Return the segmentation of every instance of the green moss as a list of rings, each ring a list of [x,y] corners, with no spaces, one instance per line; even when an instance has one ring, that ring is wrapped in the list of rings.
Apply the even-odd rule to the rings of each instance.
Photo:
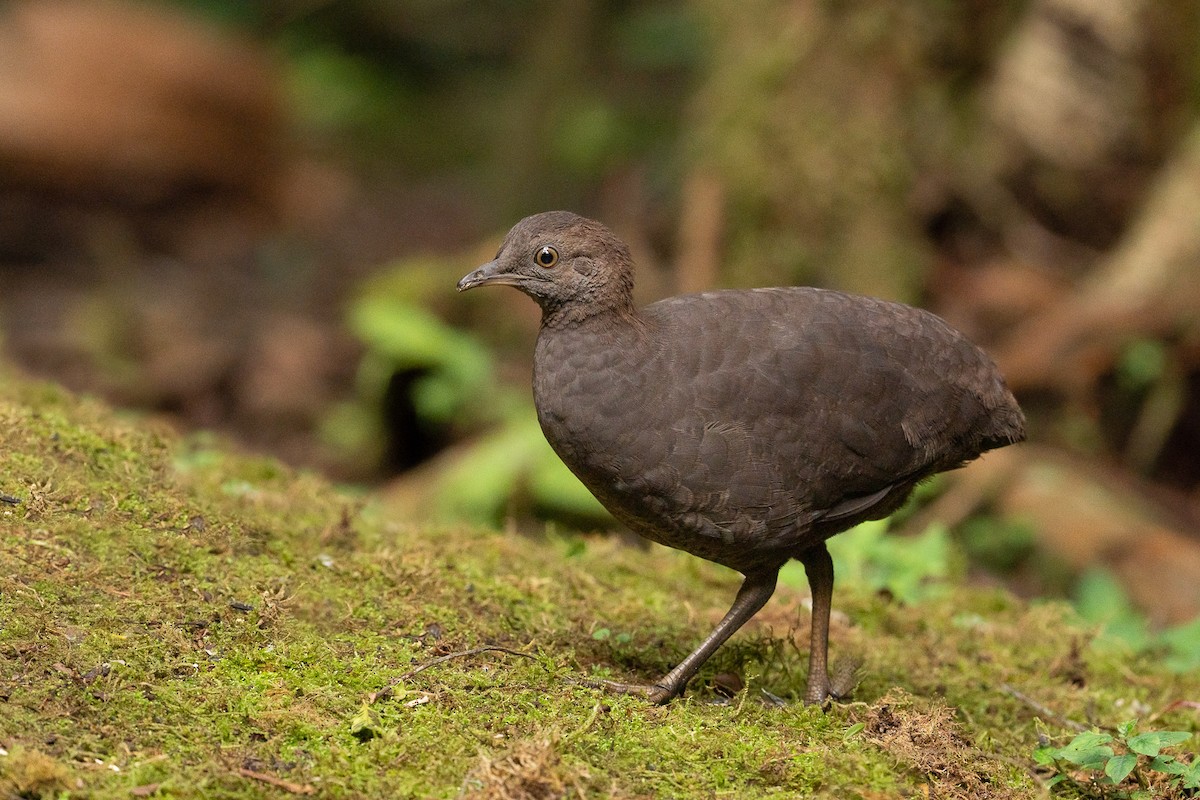
[[[263,776],[329,797],[585,796],[912,796],[1037,797],[1031,774],[1039,714],[1055,736],[1068,731],[1005,688],[1014,689],[1066,717],[1115,724],[1139,707],[1162,713],[1157,725],[1187,730],[1196,720],[1165,708],[1172,699],[1200,694],[1195,675],[1171,675],[1151,659],[1095,648],[1065,605],[1026,606],[1003,593],[947,587],[906,605],[848,581],[837,587],[833,652],[866,661],[856,701],[822,712],[799,705],[807,659],[807,615],[796,611],[807,589],[782,584],[776,599],[704,669],[687,698],[662,709],[572,683],[587,675],[651,681],[695,645],[733,599],[737,575],[665,548],[635,549],[606,538],[508,535],[461,526],[411,527],[378,504],[267,460],[231,455],[208,436],[183,439],[52,387],[0,376],[0,492],[22,500],[0,510],[0,796],[126,798],[134,788],[155,786],[159,797],[255,797],[288,794]],[[750,687],[729,702],[707,688],[714,673],[740,672]],[[419,665],[488,644],[533,655],[533,659],[493,652],[459,655],[404,678]],[[788,700],[784,708],[765,703],[763,689]]]

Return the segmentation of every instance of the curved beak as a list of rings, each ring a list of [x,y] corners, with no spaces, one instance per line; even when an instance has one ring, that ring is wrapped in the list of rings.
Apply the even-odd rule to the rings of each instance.
[[[520,276],[504,270],[503,265],[496,259],[481,266],[465,276],[457,283],[457,291],[463,291],[480,286],[490,284],[517,285],[520,281]]]

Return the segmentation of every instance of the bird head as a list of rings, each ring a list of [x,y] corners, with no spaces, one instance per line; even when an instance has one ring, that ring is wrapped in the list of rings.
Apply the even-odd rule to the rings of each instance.
[[[610,310],[632,310],[633,267],[628,247],[601,223],[564,211],[553,211],[526,217],[509,231],[495,258],[462,278],[457,285],[459,291],[492,284],[512,285],[537,301],[543,310],[544,319],[554,316],[580,318]]]

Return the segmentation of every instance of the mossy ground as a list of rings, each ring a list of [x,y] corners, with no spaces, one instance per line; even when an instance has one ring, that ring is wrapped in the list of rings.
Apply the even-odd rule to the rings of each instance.
[[[478,529],[415,527],[390,517],[379,504],[263,459],[233,455],[204,437],[186,438],[51,387],[0,374],[0,493],[21,501],[0,503],[0,797],[262,797],[306,793],[331,797],[952,797],[997,798],[1041,795],[1031,756],[1039,732],[1067,736],[1065,722],[1018,698],[1009,686],[1066,718],[1107,725],[1200,697],[1200,677],[1167,674],[1151,659],[1097,649],[1062,605],[1026,606],[999,591],[955,589],[939,599],[908,607],[848,584],[837,586],[832,651],[866,660],[856,700],[823,712],[800,705],[807,654],[803,591],[788,587],[703,670],[686,699],[661,708],[571,683],[581,675],[653,680],[699,641],[733,598],[737,575],[665,548],[635,549],[604,537],[525,536]],[[709,687],[722,671],[745,675],[750,688],[725,702]],[[495,651],[454,657],[396,683],[396,678],[439,657],[488,645],[532,655],[530,659]],[[1157,727],[1195,729],[1195,714],[1182,707],[1154,719]],[[764,689],[789,701],[782,708],[764,701]]]

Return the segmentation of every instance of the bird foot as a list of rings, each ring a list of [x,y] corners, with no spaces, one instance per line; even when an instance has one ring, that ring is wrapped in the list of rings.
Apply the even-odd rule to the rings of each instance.
[[[859,682],[862,659],[846,658],[835,663],[832,676],[825,676],[824,680],[809,681],[804,700],[805,705],[817,705],[826,709],[832,701],[845,699],[850,696]]]
[[[827,707],[834,697],[828,686],[828,685],[814,687],[810,685],[807,689],[803,701],[804,705],[813,705],[821,707],[823,709]]]
[[[602,679],[573,679],[571,682],[591,688],[602,689],[614,693],[640,696],[646,698],[651,704],[662,705],[681,694],[681,690],[671,688],[658,684],[647,685],[621,682]]]

